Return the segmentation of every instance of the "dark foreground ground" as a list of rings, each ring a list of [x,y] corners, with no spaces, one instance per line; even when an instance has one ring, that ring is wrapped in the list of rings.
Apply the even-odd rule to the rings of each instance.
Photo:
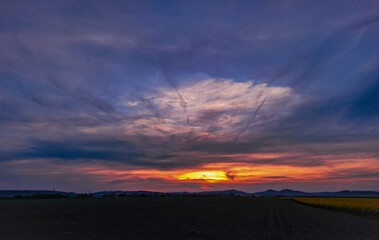
[[[116,199],[85,199],[17,200],[0,200],[0,240],[7,240],[20,239],[24,240],[65,239],[158,239],[292,239],[379,239],[379,220],[367,218],[346,213],[331,211],[303,205],[290,200],[283,200],[271,198],[213,197],[183,197],[181,198],[138,198]]]

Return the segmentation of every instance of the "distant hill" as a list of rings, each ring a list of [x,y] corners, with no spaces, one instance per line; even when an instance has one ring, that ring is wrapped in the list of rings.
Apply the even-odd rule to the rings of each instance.
[[[307,193],[309,192],[296,191],[289,189],[285,189],[280,191],[276,191],[271,189],[268,190],[263,192],[259,192],[253,193],[253,195],[258,196],[281,196],[292,197],[299,196],[299,197],[303,196],[307,196],[332,197],[344,197],[365,196],[378,196],[379,198],[379,192],[373,191],[351,191],[347,190],[336,192],[313,192]]]
[[[26,197],[27,196],[46,195],[58,195],[70,197],[75,197],[79,194],[72,192],[63,192],[59,191],[39,190],[0,190],[0,197],[7,198],[12,198],[18,196]]]
[[[168,193],[161,192],[145,191],[100,191],[102,192],[97,192],[93,193],[93,196],[96,197],[115,196],[113,197],[124,196],[158,196],[167,195]]]
[[[92,193],[93,197],[114,197],[137,196],[147,196],[151,197],[168,196],[225,196],[229,195],[240,196],[261,196],[274,197],[278,196],[291,197],[312,197],[310,196],[319,197],[357,197],[361,196],[370,197],[379,197],[379,192],[373,191],[351,191],[347,190],[336,192],[307,192],[297,191],[289,189],[285,189],[278,191],[270,189],[266,191],[253,193],[247,193],[239,190],[231,189],[232,190],[216,191],[188,192],[165,192],[143,191],[103,191]],[[13,198],[17,196],[27,197],[53,195],[59,195],[72,198],[84,196],[87,194],[80,194],[72,192],[67,192],[43,190],[0,190],[0,198]]]
[[[253,195],[258,196],[310,196],[309,193],[299,191],[295,191],[290,189],[286,189],[279,191],[277,191],[270,189],[263,192],[259,192],[253,193]]]
[[[229,190],[219,191],[214,191],[192,192],[169,192],[167,193],[163,192],[143,191],[108,191],[96,192],[94,193],[94,197],[115,196],[143,196],[141,195],[148,196],[164,196],[162,195],[168,196],[166,195],[173,196],[189,196],[194,195],[192,196],[197,196],[202,195],[200,196],[210,195],[208,196],[215,195],[227,195],[244,196],[248,196],[252,195],[252,194],[240,191],[233,189]]]
[[[201,195],[227,195],[244,196],[249,196],[253,194],[249,193],[248,193],[241,191],[233,189],[229,190],[219,191],[207,191],[194,193],[192,194]]]

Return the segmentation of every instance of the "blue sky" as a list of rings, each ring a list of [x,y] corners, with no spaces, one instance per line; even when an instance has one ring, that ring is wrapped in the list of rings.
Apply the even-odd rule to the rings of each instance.
[[[95,190],[188,190],[237,188],[248,191],[262,190],[268,188],[294,188],[307,191],[352,189],[379,190],[379,82],[378,73],[379,1],[283,1],[0,1],[0,189],[55,189],[80,191]],[[193,172],[217,172],[225,175],[224,180],[198,179],[178,180],[181,175]]]

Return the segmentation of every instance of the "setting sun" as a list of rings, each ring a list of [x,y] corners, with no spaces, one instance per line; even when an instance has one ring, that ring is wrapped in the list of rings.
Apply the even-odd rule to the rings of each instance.
[[[198,172],[192,172],[184,174],[178,177],[179,180],[197,180],[216,181],[222,181],[229,180],[229,179],[224,171],[200,171]]]

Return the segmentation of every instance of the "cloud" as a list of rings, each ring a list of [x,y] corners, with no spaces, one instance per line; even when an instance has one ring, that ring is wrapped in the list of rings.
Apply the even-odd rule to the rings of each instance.
[[[166,88],[160,88],[150,93],[146,93],[144,98],[149,100],[162,117],[158,120],[154,115],[150,117],[125,122],[125,134],[133,134],[137,131],[142,134],[152,136],[162,136],[191,134],[196,136],[212,138],[217,141],[218,138],[225,140],[228,138],[235,138],[236,134],[241,135],[247,130],[251,131],[254,128],[262,128],[267,124],[277,120],[289,114],[293,106],[298,103],[300,96],[296,94],[288,87],[283,87],[269,86],[266,84],[260,84],[254,85],[252,81],[242,82],[238,82],[228,79],[205,79],[192,84],[188,83],[176,89]],[[134,107],[139,108],[139,114],[148,114],[149,110],[143,107],[143,102],[139,104],[134,104]],[[182,98],[186,99],[186,114],[183,113],[182,104]],[[177,92],[180,92],[183,98],[178,97]],[[261,104],[264,99],[266,104]]]
[[[361,158],[379,159],[378,102],[378,18],[376,2],[351,0],[327,2],[311,1],[304,6],[292,1],[247,1],[214,3],[210,1],[194,2],[166,1],[158,4],[153,1],[135,2],[131,1],[115,2],[93,1],[89,4],[81,2],[11,1],[0,1],[0,157],[0,162],[31,160],[47,160],[61,164],[93,164],[94,160],[115,164],[125,164],[129,169],[141,168],[165,171],[203,166],[207,164],[233,162],[245,164],[313,168],[333,165],[345,157],[354,163]],[[135,182],[119,179],[135,186],[152,183],[157,178],[143,179],[136,177]],[[360,175],[347,170],[343,177]],[[224,171],[236,179],[235,174],[227,169],[214,169]],[[199,187],[194,183],[188,183],[188,188]],[[362,170],[362,175],[371,176],[371,169],[366,173]],[[283,176],[280,172],[268,176]],[[69,172],[63,181],[69,181]],[[171,185],[166,180],[160,183]]]
[[[182,168],[165,170],[148,167],[137,167],[124,162],[110,162],[106,160],[82,159],[68,162],[63,159],[55,158],[38,158],[8,161],[0,163],[0,176],[9,182],[5,184],[13,188],[20,188],[15,183],[28,182],[22,186],[35,190],[39,186],[49,189],[54,187],[68,191],[72,190],[79,191],[91,189],[97,191],[106,189],[119,190],[149,190],[172,191],[198,191],[212,184],[213,189],[223,189],[237,187],[250,191],[257,187],[274,185],[280,187],[290,186],[300,189],[307,185],[322,189],[322,185],[329,184],[339,187],[348,182],[357,187],[358,182],[364,181],[368,187],[375,185],[379,178],[377,168],[375,168],[376,159],[368,157],[350,156],[346,158],[336,159],[332,156],[328,156],[323,159],[329,163],[316,166],[278,165],[277,163],[268,161],[257,164],[250,162],[235,161],[239,158],[230,158],[228,162],[217,162]],[[271,155],[263,153],[262,157],[269,159]],[[70,186],[64,185],[68,183],[72,184]]]

